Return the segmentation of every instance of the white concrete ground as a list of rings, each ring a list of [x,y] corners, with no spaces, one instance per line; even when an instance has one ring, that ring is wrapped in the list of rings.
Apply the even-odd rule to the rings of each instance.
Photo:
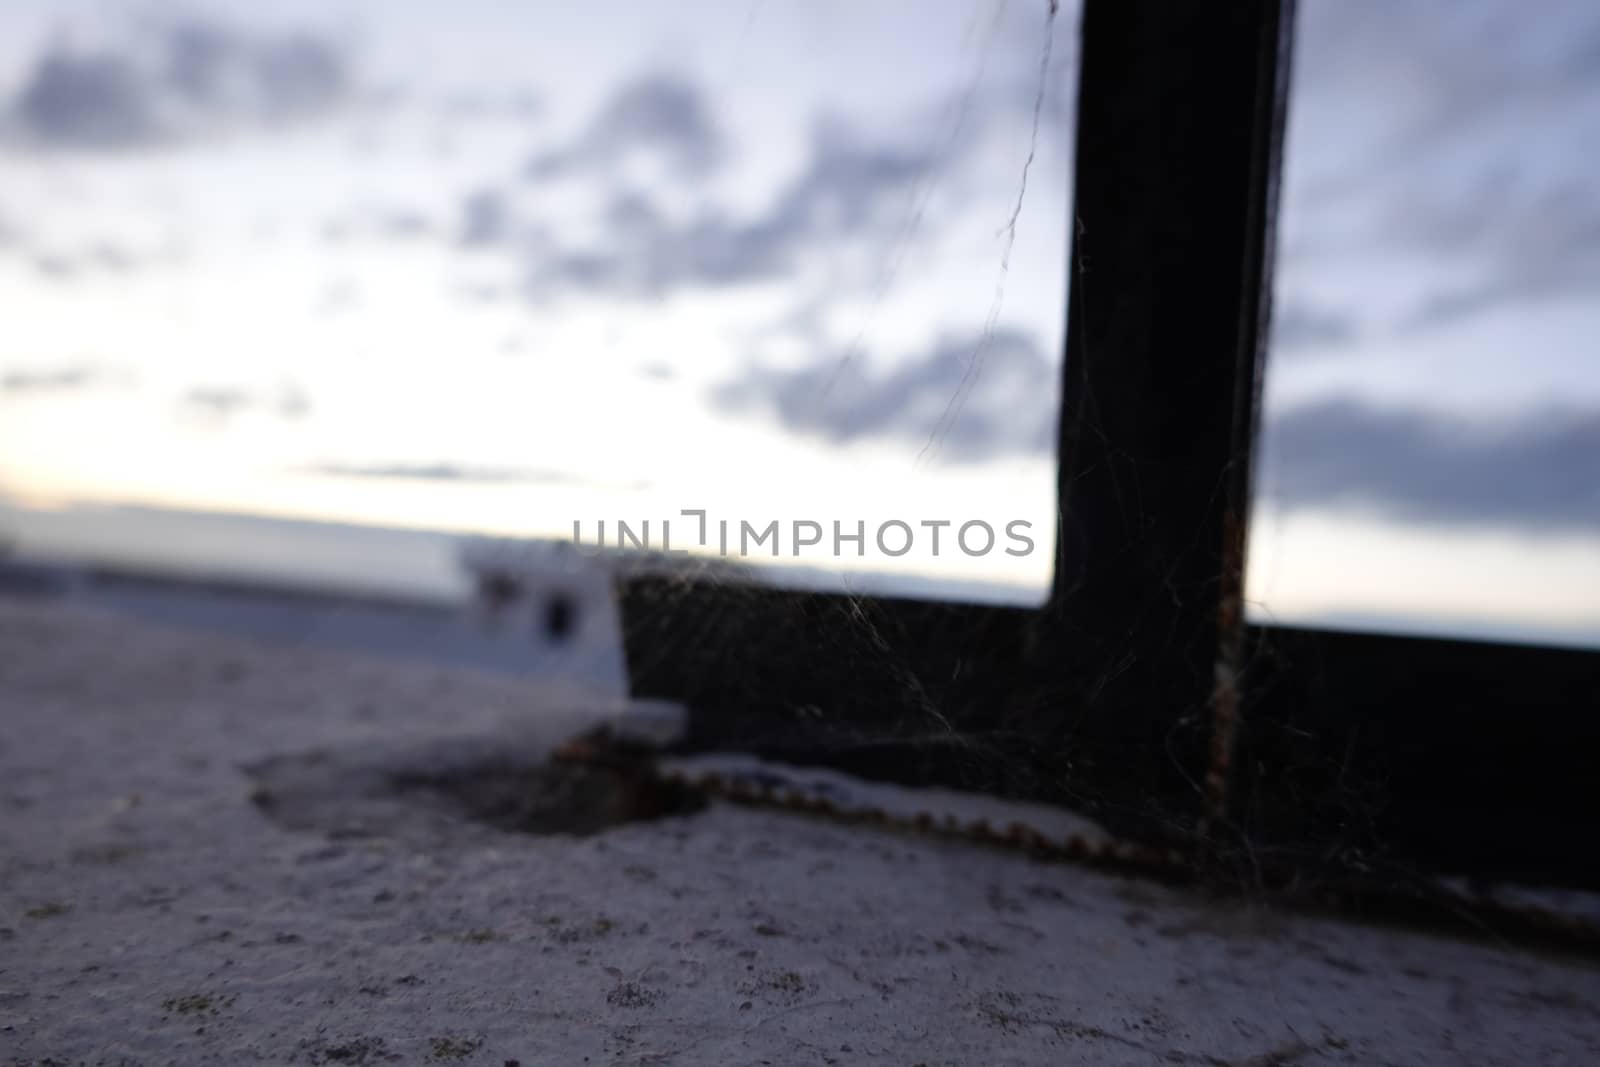
[[[397,769],[419,774],[546,746],[585,714],[581,697],[502,679],[175,631],[39,601],[0,600],[0,1064],[410,1063],[523,1064],[1482,1064],[1600,1064],[1600,972],[1591,963],[1222,904],[1152,884],[965,846],[733,807],[576,838],[504,834],[384,785]]]

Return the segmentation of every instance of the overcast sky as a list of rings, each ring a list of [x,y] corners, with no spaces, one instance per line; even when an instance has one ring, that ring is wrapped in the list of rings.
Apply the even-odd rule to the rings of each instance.
[[[1600,6],[1580,0],[1548,0],[1532,7],[1508,0],[1309,0],[1302,10],[1287,145],[1275,326],[1253,542],[1251,596],[1276,613],[1366,620],[1395,615],[1449,631],[1540,634],[1600,643],[1600,177],[1593,146],[1600,143]]]
[[[89,497],[565,536],[574,519],[649,518],[701,507],[734,519],[1029,519],[1044,536],[1033,559],[997,556],[973,576],[1043,586],[1049,568],[1076,22],[1039,4],[651,3],[593,5],[368,2],[196,6],[13,4],[3,10],[0,301],[9,309],[0,354],[0,484],[31,500]]]
[[[1030,520],[1042,535],[1032,557],[868,559],[861,564],[1044,588],[1049,572],[1078,17],[1070,4],[1051,22],[1045,0],[946,3],[432,4],[369,0],[188,4],[9,0],[0,18],[0,491],[32,508],[88,499],[560,537],[580,518],[669,516],[688,506],[735,518]],[[1277,310],[1251,579],[1258,614],[1600,639],[1600,180],[1586,147],[1600,142],[1600,6],[1548,0],[1533,20],[1513,0],[1304,1],[1286,165]]]

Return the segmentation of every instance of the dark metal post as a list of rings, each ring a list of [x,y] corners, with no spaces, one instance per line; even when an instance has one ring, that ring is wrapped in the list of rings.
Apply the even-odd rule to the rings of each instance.
[[[1286,0],[1194,4],[1088,0],[1084,16],[1070,314],[1060,441],[1060,534],[1052,614],[1060,628],[1056,639],[1077,677],[1076,735],[1101,747],[1164,753],[1165,776],[1138,775],[1147,788],[1166,793],[1174,775],[1203,795],[1208,814],[1222,815],[1237,711],[1243,569],[1250,496],[1250,466],[1269,306],[1275,199],[1293,6]]]

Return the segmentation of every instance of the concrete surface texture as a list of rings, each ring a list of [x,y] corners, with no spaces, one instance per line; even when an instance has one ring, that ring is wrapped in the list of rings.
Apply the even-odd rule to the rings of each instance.
[[[469,815],[456,786],[533,772],[548,747],[596,713],[583,693],[332,652],[185,633],[43,601],[0,601],[0,1064],[386,1063],[543,1064],[1583,1064],[1600,1062],[1600,972],[1584,961],[1266,910],[999,851],[715,803],[702,812],[610,826],[585,835],[509,833]],[[551,830],[606,809],[590,783],[533,779]]]

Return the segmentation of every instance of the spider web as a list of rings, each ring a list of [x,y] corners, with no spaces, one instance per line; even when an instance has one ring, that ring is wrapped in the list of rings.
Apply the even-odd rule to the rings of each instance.
[[[740,750],[919,785],[944,784],[1019,798],[1044,798],[1088,814],[1117,834],[1189,842],[1210,831],[1237,887],[1260,892],[1281,882],[1280,861],[1290,854],[1312,882],[1360,868],[1404,892],[1430,891],[1436,885],[1424,870],[1372,857],[1374,814],[1383,806],[1386,783],[1359,766],[1304,765],[1295,769],[1303,779],[1290,787],[1342,829],[1323,840],[1291,849],[1264,846],[1240,824],[1202,821],[1209,708],[1199,705],[1149,723],[1109,724],[1095,716],[1096,696],[1151,668],[1146,645],[1093,649],[1081,665],[1062,663],[1081,651],[1047,613],[886,597],[862,590],[843,574],[826,593],[788,588],[761,569],[717,558],[638,556],[620,565],[629,666],[637,692],[680,698],[692,708],[690,747]],[[999,325],[1055,60],[1051,52],[1059,5],[1045,3],[1027,155],[1016,177],[1015,201],[995,233],[1004,240],[993,274],[993,295],[981,332],[913,464],[931,463],[962,414]],[[914,183],[850,342],[812,402],[819,406],[834,401],[905,261],[972,106],[998,23],[998,10],[971,76],[936,150]],[[1131,513],[1143,513],[1142,488],[1135,473],[1116,488]],[[1077,547],[1071,514],[1061,514],[1061,558],[1070,559]],[[1149,613],[1182,615],[1181,591],[1173,584],[1170,604],[1145,605]],[[1087,263],[1072,263],[1074,286],[1086,284]],[[1173,645],[1183,640],[1175,621],[1166,637]]]

